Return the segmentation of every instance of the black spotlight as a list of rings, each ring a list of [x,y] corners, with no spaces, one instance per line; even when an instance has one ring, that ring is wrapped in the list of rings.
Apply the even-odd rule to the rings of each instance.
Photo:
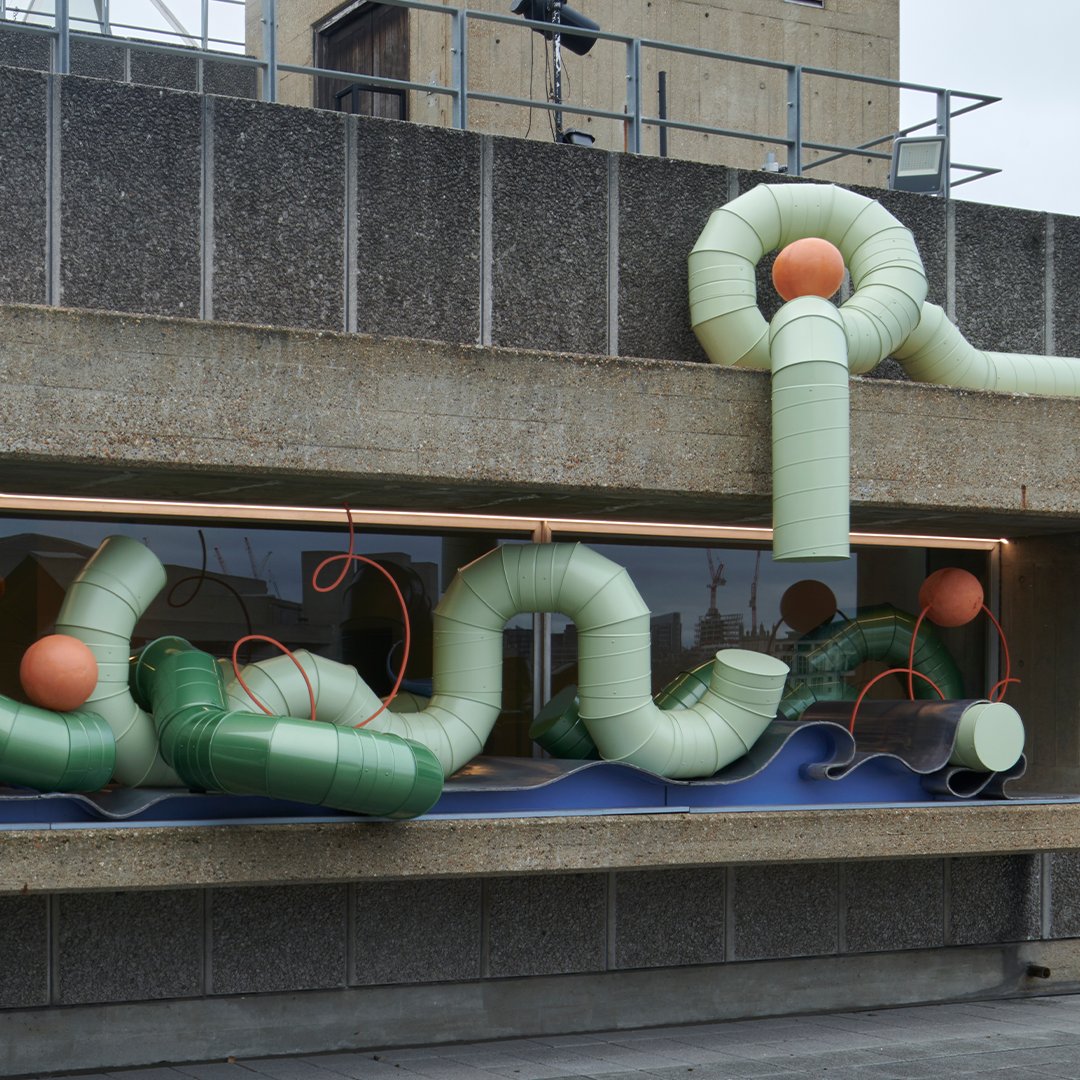
[[[552,0],[516,0],[511,9],[512,13],[522,15],[529,20],[549,22],[551,18]],[[597,31],[601,28],[597,23],[565,4],[561,8],[561,23],[563,27]],[[562,46],[578,55],[586,55],[595,44],[596,38],[573,34],[562,35]],[[537,31],[550,40],[552,34],[548,31]]]

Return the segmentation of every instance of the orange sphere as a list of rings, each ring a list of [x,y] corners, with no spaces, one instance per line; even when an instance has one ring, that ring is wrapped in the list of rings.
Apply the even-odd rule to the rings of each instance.
[[[927,617],[935,624],[946,627],[954,627],[964,625],[976,617],[982,609],[984,598],[982,586],[976,577],[968,571],[957,568],[943,568],[930,575],[924,582],[919,591],[919,602],[922,609],[927,609]]]
[[[780,602],[781,616],[788,626],[800,633],[806,633],[831,620],[837,611],[837,603],[833,591],[823,582],[812,579],[805,579],[795,583],[784,592]]]
[[[98,667],[94,654],[85,643],[69,635],[55,634],[40,639],[27,649],[21,660],[19,674],[23,689],[32,703],[40,707],[59,712],[69,712],[83,705],[93,691],[98,681]]]
[[[773,284],[780,296],[786,301],[802,296],[810,295],[828,298],[834,295],[842,283],[845,269],[843,258],[839,250],[829,241],[816,237],[808,237],[790,243],[780,251],[773,264],[772,271]]]

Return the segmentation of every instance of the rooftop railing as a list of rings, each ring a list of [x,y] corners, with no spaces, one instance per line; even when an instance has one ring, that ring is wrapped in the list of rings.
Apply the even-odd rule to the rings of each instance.
[[[279,16],[284,0],[0,0],[0,25],[51,39],[51,70],[64,75],[71,70],[71,43],[81,39],[101,41],[103,36],[121,39],[128,48],[241,64],[258,70],[260,96],[267,101],[277,101],[281,76],[289,74],[347,82],[347,90],[333,95],[339,105],[366,92],[401,96],[410,91],[447,98],[453,127],[468,129],[470,103],[492,103],[613,121],[623,125],[625,149],[633,153],[645,152],[643,134],[648,129],[659,130],[662,153],[668,132],[681,131],[761,143],[785,154],[774,170],[800,177],[835,161],[852,156],[889,161],[893,139],[929,130],[947,137],[946,190],[997,173],[1000,169],[954,161],[949,153],[952,120],[1002,100],[995,96],[863,74],[778,61],[605,31],[563,26],[561,33],[608,42],[625,53],[625,99],[620,110],[476,89],[470,84],[469,27],[484,23],[519,31],[550,31],[551,25],[511,15],[450,6],[428,0],[381,0],[384,7],[404,7],[446,21],[451,60],[449,83],[419,81],[281,61]],[[780,73],[786,81],[785,117],[775,131],[754,131],[651,114],[644,106],[643,75],[650,52],[659,58],[691,57]],[[818,78],[932,96],[934,106],[927,120],[852,145],[812,139],[808,133],[806,80]],[[262,56],[250,56],[244,36],[244,14],[251,3],[258,4]],[[181,17],[199,21],[192,30]]]

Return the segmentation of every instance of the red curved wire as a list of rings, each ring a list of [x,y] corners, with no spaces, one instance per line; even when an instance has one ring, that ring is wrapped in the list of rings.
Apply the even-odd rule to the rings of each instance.
[[[981,608],[987,615],[997,630],[1005,659],[1005,673],[1003,678],[993,685],[988,696],[991,701],[1003,701],[1008,684],[1012,682],[1020,683],[1020,679],[1011,677],[1011,659],[1005,634],[998,620],[984,603]],[[1000,696],[995,699],[994,694],[1001,687]]]
[[[238,639],[233,648],[231,658],[232,666],[235,678],[251,700],[267,715],[273,715],[272,711],[261,703],[244,681],[240,673],[238,662],[238,654],[240,646],[249,641],[263,641],[273,645],[289,658],[299,671],[308,691],[311,720],[316,720],[316,704],[315,695],[310,681],[302,666],[293,654],[284,644],[269,636],[258,634],[249,634]]]
[[[915,700],[913,685],[914,657],[918,632],[925,617],[931,608],[928,604],[920,613],[917,620],[912,634],[909,652],[907,673],[908,675],[908,696],[909,700]]]
[[[343,581],[349,565],[353,562],[360,562],[375,568],[390,582],[401,608],[404,625],[404,639],[401,665],[393,688],[378,710],[361,722],[352,726],[357,728],[365,726],[385,711],[397,695],[403,681],[408,662],[411,644],[411,629],[407,606],[400,588],[388,570],[377,562],[352,551],[353,535],[350,528],[350,549],[347,553],[327,556],[315,569],[312,575],[312,587],[319,592],[329,592]],[[324,567],[338,560],[343,560],[345,568],[332,585],[324,587],[318,585],[317,580]],[[350,527],[352,523],[350,514]]]
[[[939,687],[928,677],[910,668],[892,668],[878,674],[866,683],[855,702],[849,724],[849,732],[854,734],[855,722],[858,710],[867,693],[871,687],[886,676],[896,674],[909,674],[923,679],[930,684],[943,701],[945,696]]]

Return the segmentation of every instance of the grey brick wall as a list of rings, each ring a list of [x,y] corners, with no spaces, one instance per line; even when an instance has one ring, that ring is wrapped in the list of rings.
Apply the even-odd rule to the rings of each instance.
[[[249,994],[459,982],[889,952],[957,945],[993,945],[1080,937],[1080,857],[1073,854],[773,865],[345,884],[71,894],[0,899],[0,1009]]]
[[[688,327],[685,257],[713,209],[761,182],[797,182],[795,178],[479,135],[165,89],[147,90],[73,76],[53,79],[53,108],[41,73],[12,67],[0,69],[0,102],[7,102],[0,137],[6,171],[0,186],[17,185],[29,198],[2,200],[1,223],[20,235],[0,259],[0,301],[23,300],[363,332],[577,352],[696,361],[705,359]],[[1074,247],[1080,232],[1078,219],[864,188],[913,230],[929,274],[930,298],[949,309],[973,344],[1004,351],[1078,353]],[[198,72],[186,57],[119,57],[88,44],[75,67],[100,76],[123,70],[130,82],[244,94],[243,70],[223,62]],[[0,35],[0,63],[35,65],[31,41]],[[758,297],[764,312],[776,307],[763,259]]]

